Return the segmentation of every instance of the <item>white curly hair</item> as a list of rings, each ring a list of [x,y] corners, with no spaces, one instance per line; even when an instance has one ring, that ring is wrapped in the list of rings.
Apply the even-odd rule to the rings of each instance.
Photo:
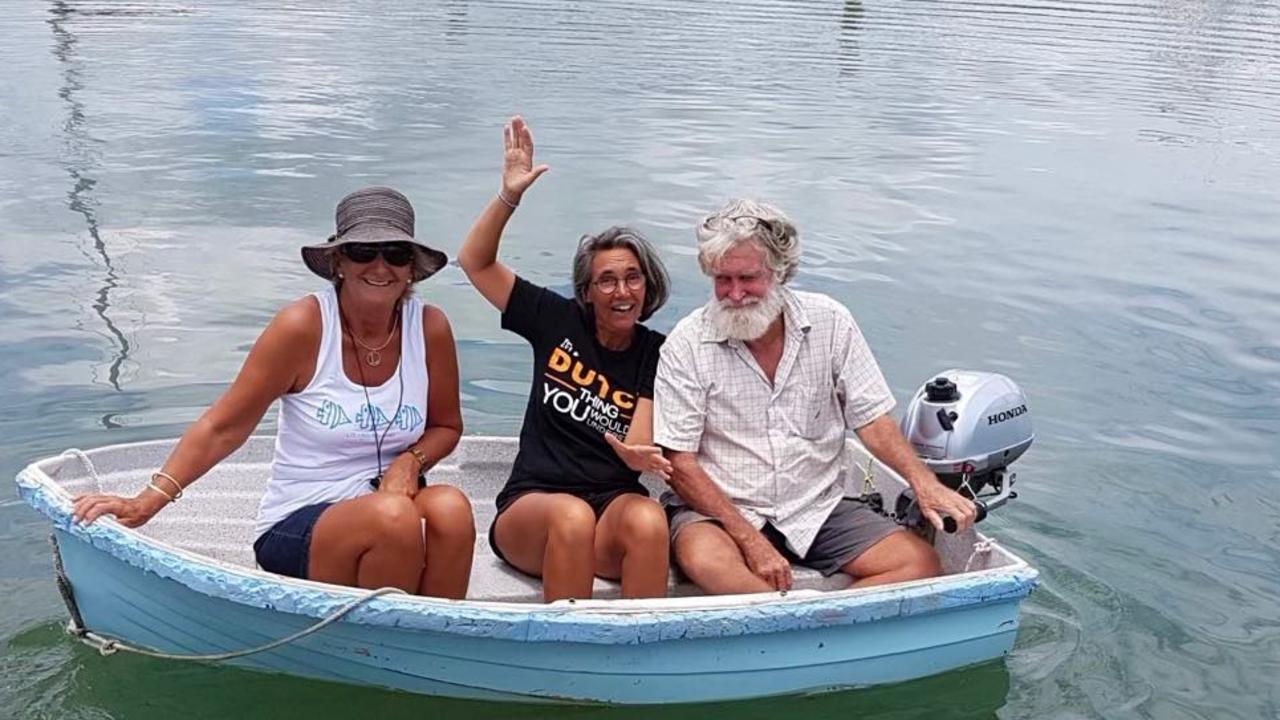
[[[779,283],[787,283],[796,273],[800,259],[799,236],[795,225],[781,210],[770,204],[749,199],[736,198],[729,201],[722,207],[704,218],[696,229],[698,260],[703,273],[710,276],[725,254],[740,243],[752,242],[765,252],[767,265]]]

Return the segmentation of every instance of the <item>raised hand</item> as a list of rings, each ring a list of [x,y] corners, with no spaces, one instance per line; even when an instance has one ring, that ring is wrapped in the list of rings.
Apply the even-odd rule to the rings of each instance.
[[[644,473],[651,473],[660,477],[664,480],[669,480],[673,465],[664,456],[661,448],[653,445],[628,445],[611,433],[605,432],[606,441],[623,462],[632,470]]]
[[[550,168],[546,164],[533,167],[534,147],[532,134],[528,127],[520,116],[515,116],[504,126],[504,161],[502,179],[502,189],[504,197],[512,203],[517,203],[522,195],[538,177]]]

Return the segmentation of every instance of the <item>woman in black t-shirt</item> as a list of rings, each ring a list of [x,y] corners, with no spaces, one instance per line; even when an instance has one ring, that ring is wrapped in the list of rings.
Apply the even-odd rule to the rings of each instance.
[[[497,499],[497,516],[488,534],[493,551],[517,569],[544,579],[543,599],[590,598],[594,575],[621,580],[623,597],[665,596],[668,575],[669,539],[665,513],[638,481],[641,471],[667,478],[671,466],[652,442],[652,392],[660,346],[666,337],[639,324],[666,302],[667,274],[651,245],[632,230],[616,227],[582,240],[574,260],[574,300],[520,279],[496,257],[501,234],[524,192],[548,167],[533,167],[533,139],[525,123],[516,116],[504,127],[504,163],[501,188],[472,226],[458,254],[458,262],[479,292],[502,312],[502,326],[526,338],[534,349],[533,380],[511,477]]]

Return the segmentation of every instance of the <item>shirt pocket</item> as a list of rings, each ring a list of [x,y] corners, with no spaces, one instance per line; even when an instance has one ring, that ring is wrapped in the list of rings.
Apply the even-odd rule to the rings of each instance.
[[[833,410],[833,404],[832,397],[835,397],[835,388],[827,386],[816,388],[809,395],[808,406],[805,407],[805,420],[801,432],[806,439],[817,439],[825,437],[832,432],[832,425],[836,423],[836,414]]]
[[[798,433],[802,437],[809,440],[821,439],[831,432],[835,417],[833,406],[834,388],[828,384],[822,383],[815,386],[811,385],[794,394],[792,411]]]

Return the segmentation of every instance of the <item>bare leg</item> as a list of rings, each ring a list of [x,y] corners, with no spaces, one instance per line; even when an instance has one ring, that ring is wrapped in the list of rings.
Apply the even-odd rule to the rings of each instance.
[[[773,590],[770,585],[750,571],[740,550],[731,537],[716,522],[700,521],[682,527],[675,539],[675,558],[681,569],[703,592],[711,595],[744,593],[769,592]]]
[[[422,489],[414,498],[414,504],[425,523],[425,566],[418,588],[418,594],[463,600],[469,583],[475,544],[475,526],[471,504],[465,495],[455,487],[444,485],[434,485]]]
[[[899,530],[892,533],[843,566],[840,571],[855,577],[854,587],[864,587],[932,577],[942,574],[940,560],[934,548],[913,533]]]
[[[662,597],[666,596],[669,567],[669,531],[664,511],[656,501],[638,494],[625,494],[617,497],[606,507],[596,527],[595,544],[595,573],[601,576],[615,579],[622,578],[622,598]]]
[[[423,547],[420,517],[412,501],[405,497],[382,492],[340,502],[326,509],[317,521],[312,533],[309,550],[308,577],[314,580],[370,589],[389,586],[412,592],[417,591],[423,566]]]
[[[568,494],[532,492],[521,496],[500,515],[493,529],[495,543],[509,563],[524,572],[542,578],[544,602],[566,598],[590,599],[594,577],[594,555],[595,513],[585,501]]]

